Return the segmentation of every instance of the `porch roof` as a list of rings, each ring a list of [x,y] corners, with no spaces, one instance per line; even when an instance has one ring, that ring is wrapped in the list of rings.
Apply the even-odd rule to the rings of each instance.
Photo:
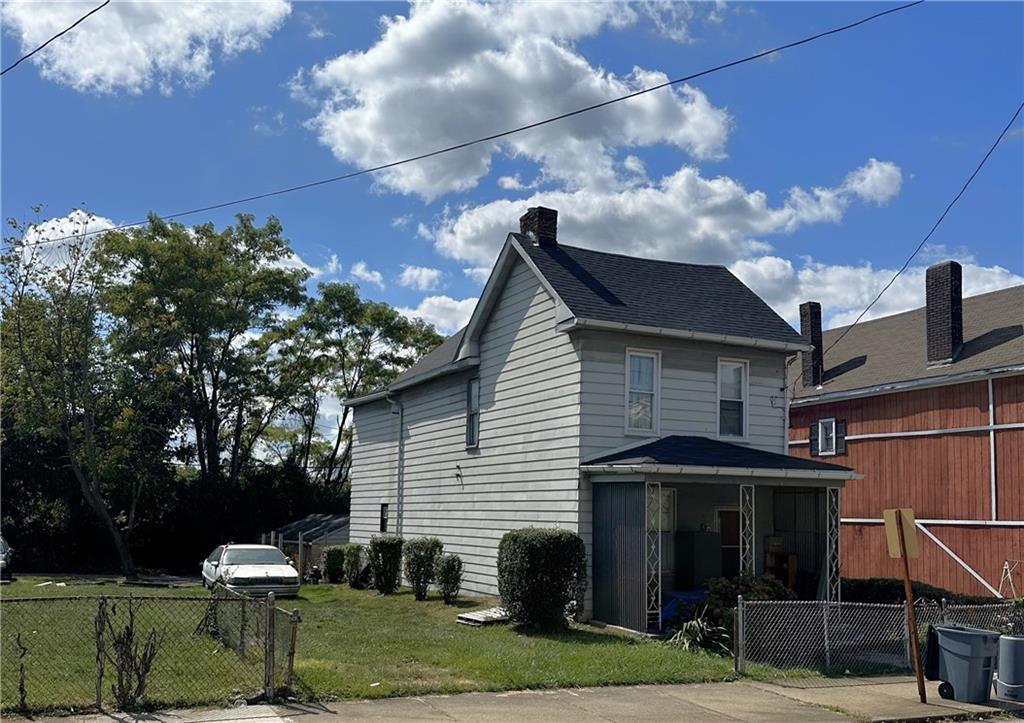
[[[846,480],[860,477],[852,469],[838,465],[800,458],[699,436],[670,435],[622,450],[599,455],[583,462],[581,470],[591,472],[638,472],[672,474],[684,474],[746,477],[751,476]]]

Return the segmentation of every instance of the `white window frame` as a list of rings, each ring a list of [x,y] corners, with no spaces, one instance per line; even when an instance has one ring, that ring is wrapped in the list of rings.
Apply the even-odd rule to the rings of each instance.
[[[637,348],[626,348],[624,360],[624,435],[629,436],[656,436],[660,435],[661,385],[661,352],[657,350]],[[648,357],[653,358],[654,362],[653,378],[652,429],[630,428],[629,422],[630,368],[630,360],[631,356]]]
[[[826,418],[824,419],[819,419],[817,423],[818,438],[817,441],[818,445],[817,456],[835,456],[837,444],[836,431],[836,418]],[[832,449],[827,451],[822,449],[822,442],[823,438],[822,430],[824,425],[830,425],[832,430]]]
[[[747,441],[749,437],[749,418],[750,396],[749,390],[750,382],[750,369],[749,360],[740,358],[718,357],[715,370],[716,380],[715,427],[716,437],[719,439],[737,441]],[[722,435],[721,430],[721,404],[722,398],[721,369],[723,364],[739,364],[743,369],[742,392],[742,415],[741,419],[743,434],[738,436],[734,435]]]

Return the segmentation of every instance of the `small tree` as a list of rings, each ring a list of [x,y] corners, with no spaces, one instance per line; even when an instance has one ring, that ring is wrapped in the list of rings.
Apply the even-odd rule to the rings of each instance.
[[[521,624],[547,630],[565,628],[570,610],[579,611],[583,593],[587,585],[586,552],[582,538],[570,531],[561,529],[525,528],[506,532],[499,545],[498,558],[498,585],[502,603],[511,620]]]
[[[347,543],[341,547],[344,557],[345,575],[351,588],[356,588],[361,586],[360,578],[363,569],[364,545],[357,543]]]
[[[394,592],[398,589],[402,557],[403,540],[400,536],[385,534],[371,537],[368,552],[368,556],[373,578],[373,584],[379,593],[386,595]]]
[[[438,589],[447,605],[453,604],[457,599],[463,580],[463,566],[460,556],[453,554],[438,556],[436,563],[435,573]]]
[[[328,582],[336,584],[343,581],[345,570],[344,548],[340,546],[331,546],[326,548],[323,553],[323,568],[324,574]]]
[[[416,600],[426,600],[428,587],[434,579],[435,564],[443,549],[441,541],[434,537],[424,537],[410,540],[404,544],[403,552],[405,575],[412,589]]]

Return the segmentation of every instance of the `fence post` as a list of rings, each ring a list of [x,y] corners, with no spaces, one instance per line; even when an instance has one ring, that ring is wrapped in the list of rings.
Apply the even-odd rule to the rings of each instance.
[[[260,544],[266,544],[267,537],[267,533],[261,533],[260,540]]]
[[[239,655],[244,659],[246,652],[246,633],[248,598],[244,597],[238,597],[238,602],[240,610],[240,622],[238,648]]]
[[[304,578],[304,532],[300,531],[298,535],[297,567],[299,575],[299,582],[302,583]]]
[[[741,594],[737,599],[737,607],[734,625],[736,630],[735,636],[734,668],[736,673],[741,675],[745,673],[745,638],[746,634],[745,617],[745,602]]]
[[[272,701],[276,692],[275,679],[275,597],[272,592],[267,595],[265,602],[266,612],[265,639],[265,696],[268,701]]]
[[[907,602],[903,601],[903,620],[904,642],[904,648],[905,664],[908,668],[913,666],[911,658],[911,641],[909,629],[909,611]]]
[[[940,622],[944,625],[948,625],[947,616],[947,612],[946,608],[947,604],[946,598],[942,597],[940,601]]]
[[[98,709],[102,709],[102,694],[104,670],[104,658],[105,644],[104,639],[106,623],[106,598],[101,596],[97,600],[97,610],[95,622],[96,642],[96,655],[95,704]]]
[[[831,669],[831,660],[830,637],[829,633],[830,611],[831,604],[827,600],[823,602],[823,626],[824,642],[826,666],[827,671]]]
[[[286,686],[291,687],[292,681],[295,655],[296,653],[298,628],[301,621],[299,610],[297,608],[292,611],[290,622],[290,637],[287,661],[287,673]]]

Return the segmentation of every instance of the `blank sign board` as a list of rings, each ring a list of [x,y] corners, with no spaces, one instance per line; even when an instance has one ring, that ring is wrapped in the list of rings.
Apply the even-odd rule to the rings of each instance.
[[[897,522],[897,511],[902,523],[903,532],[907,555],[908,559],[916,559],[918,555],[918,549],[915,520],[912,508],[902,508],[898,509],[887,509],[883,511],[888,552],[891,558],[900,558],[901,555]]]

